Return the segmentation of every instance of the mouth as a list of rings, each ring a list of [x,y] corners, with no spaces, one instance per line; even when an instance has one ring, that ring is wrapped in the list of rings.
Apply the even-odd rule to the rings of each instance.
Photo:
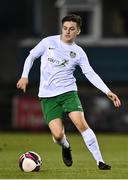
[[[70,35],[65,35],[66,38],[70,38]]]

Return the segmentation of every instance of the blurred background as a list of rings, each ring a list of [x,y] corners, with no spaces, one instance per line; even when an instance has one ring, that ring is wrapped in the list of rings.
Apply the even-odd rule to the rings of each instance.
[[[80,68],[76,68],[75,75],[79,89],[79,95],[84,108],[87,121],[94,130],[100,132],[128,132],[128,65],[128,0],[18,0],[2,0],[0,4],[0,131],[46,131],[47,128],[43,121],[43,114],[41,111],[37,96],[38,92],[39,76],[39,70],[40,60],[35,61],[35,62],[30,73],[30,83],[28,88],[26,94],[16,89],[16,84],[21,75],[24,62],[31,48],[32,48],[43,38],[50,35],[55,35],[60,33],[61,21],[62,17],[70,13],[80,14],[83,20],[82,32],[77,39],[77,43],[84,49],[88,56],[91,65],[109,87],[113,91],[121,98],[122,105],[119,109],[115,108],[111,102],[107,99],[105,95],[88,82],[81,72]],[[70,122],[67,117],[64,117],[67,131],[76,131],[75,127]]]

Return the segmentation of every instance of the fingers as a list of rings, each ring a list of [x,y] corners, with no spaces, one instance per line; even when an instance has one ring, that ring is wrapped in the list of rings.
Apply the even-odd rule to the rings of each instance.
[[[116,107],[120,107],[121,105],[121,103],[119,99],[117,98],[113,100],[113,102],[115,106]]]
[[[114,96],[113,98],[113,102],[115,106],[116,107],[120,107],[121,106],[121,102],[117,96]]]
[[[17,84],[16,86],[18,89],[22,89],[25,94],[26,91],[26,87],[28,83],[28,82],[22,79],[20,79]]]
[[[26,88],[25,84],[17,83],[17,87],[18,89],[22,89],[24,93],[26,92]]]
[[[115,107],[120,107],[121,106],[121,102],[117,95],[111,92],[111,93],[108,94],[109,99],[111,99],[112,100]]]

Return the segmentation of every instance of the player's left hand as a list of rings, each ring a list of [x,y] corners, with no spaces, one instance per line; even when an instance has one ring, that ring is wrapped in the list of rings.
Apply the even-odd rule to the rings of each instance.
[[[110,91],[110,92],[107,93],[107,97],[111,100],[112,100],[115,107],[120,107],[121,106],[121,102],[117,95]]]

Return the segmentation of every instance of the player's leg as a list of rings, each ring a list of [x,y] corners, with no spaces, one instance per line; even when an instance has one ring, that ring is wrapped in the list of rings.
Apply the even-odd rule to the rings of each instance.
[[[69,144],[67,140],[66,136],[64,132],[64,128],[62,122],[62,120],[58,118],[55,119],[51,121],[50,121],[48,125],[52,134],[53,140],[54,142],[68,148],[69,146]]]
[[[101,161],[103,162],[103,161],[99,148],[98,143],[96,137],[94,133],[89,127],[84,117],[84,113],[79,111],[75,111],[77,112],[70,112],[69,115],[70,118],[74,124],[81,134],[88,148],[97,162],[97,164],[100,160]]]
[[[58,118],[55,119],[51,121],[50,121],[48,125],[52,134],[53,140],[56,143],[62,146],[62,157],[64,162],[67,166],[71,166],[73,162],[72,161],[72,157],[71,152],[70,145],[67,139],[64,131],[64,127],[62,123],[62,120]]]
[[[89,150],[92,154],[97,163],[98,167],[99,166],[99,162],[102,162],[104,164],[104,163],[99,147],[96,136],[95,135],[93,131],[89,127],[85,119],[82,106],[79,98],[77,93],[75,92],[68,92],[70,93],[66,93],[64,99],[64,105],[63,105],[65,113],[66,112],[68,112],[70,118],[81,134],[83,138],[85,143],[87,146]],[[104,170],[105,168],[107,169],[110,167],[106,165],[107,166],[104,166]]]
[[[110,166],[106,164],[105,164],[100,151],[97,139],[92,129],[91,130],[87,123],[84,116],[84,113],[79,111],[73,111],[75,112],[70,112],[69,115],[70,118],[74,124],[81,134],[87,147],[92,154],[97,163],[97,164],[99,168],[100,169],[104,170],[111,169],[111,166]]]
[[[44,119],[45,121],[48,125],[50,129],[53,139],[55,143],[61,145],[62,147],[62,155],[64,163],[68,166],[71,166],[72,164],[72,157],[71,155],[69,143],[67,139],[65,134],[64,129],[61,118],[62,118],[62,112],[63,114],[62,108],[58,102],[57,104],[57,98],[55,97],[51,97],[53,98],[42,98],[40,99],[41,107],[42,111],[44,115]]]

